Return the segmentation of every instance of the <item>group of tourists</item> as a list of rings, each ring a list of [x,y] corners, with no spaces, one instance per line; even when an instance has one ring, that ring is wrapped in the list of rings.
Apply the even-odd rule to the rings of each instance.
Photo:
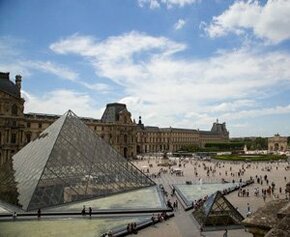
[[[168,216],[166,212],[164,210],[163,212],[156,214],[158,215],[152,214],[151,220],[153,225],[158,222],[162,222],[167,220],[168,218]]]
[[[86,213],[86,208],[84,205],[83,208],[81,212],[82,217],[83,216],[86,216],[87,212]],[[89,209],[88,213],[90,218],[91,218],[92,214],[92,209],[90,206]]]
[[[131,234],[129,233],[137,234],[138,233],[137,226],[136,222],[131,222],[133,223],[128,223],[127,228],[127,233],[128,233]]]

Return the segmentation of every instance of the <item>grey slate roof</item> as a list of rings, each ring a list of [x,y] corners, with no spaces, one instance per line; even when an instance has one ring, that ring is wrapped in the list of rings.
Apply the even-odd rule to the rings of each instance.
[[[19,91],[17,87],[13,82],[9,80],[9,73],[6,73],[0,72],[0,91],[2,91],[12,96],[16,97],[20,97]]]
[[[50,119],[55,120],[59,118],[60,117],[61,117],[60,115],[52,114],[36,113],[26,113],[24,114],[25,118],[30,119]],[[100,122],[100,120],[98,119],[87,117],[78,117],[84,122]]]
[[[125,104],[117,103],[110,103],[112,104],[107,104],[107,106],[102,116],[101,121],[104,122],[114,122],[119,121],[119,113],[124,110],[128,110],[127,109]]]

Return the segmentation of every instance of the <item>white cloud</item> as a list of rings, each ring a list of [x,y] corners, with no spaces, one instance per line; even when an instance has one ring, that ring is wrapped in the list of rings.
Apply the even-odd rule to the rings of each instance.
[[[164,37],[154,37],[146,35],[147,34],[132,31],[132,32],[118,36],[110,37],[104,41],[98,42],[92,37],[86,36],[74,35],[55,43],[50,46],[50,49],[57,53],[64,54],[72,53],[81,55],[90,60],[94,67],[98,69],[97,72],[98,76],[106,77],[113,80],[116,83],[123,85],[124,81],[138,78],[138,80],[145,79],[147,73],[143,70],[144,68],[141,62],[145,62],[146,58],[152,58],[152,56],[156,54],[162,57],[167,57],[177,52],[185,49],[185,45],[170,40]]]
[[[227,113],[222,115],[222,118],[225,119],[233,119],[233,120],[237,119],[250,118],[261,117],[270,115],[274,115],[289,114],[290,112],[290,104],[283,106],[278,106],[265,108],[261,108],[248,110],[244,110],[238,111],[234,113]]]
[[[190,5],[201,1],[199,0],[138,0],[138,4],[140,7],[144,7],[147,5],[148,5],[150,9],[154,9],[158,8],[162,5],[164,5],[169,9],[175,6],[179,7],[183,7],[187,5]]]
[[[102,94],[106,94],[112,91],[110,85],[103,83],[90,83],[86,82],[86,78],[80,77],[78,72],[64,65],[58,64],[51,61],[31,60],[24,58],[21,52],[17,47],[17,43],[22,43],[23,40],[16,39],[9,37],[0,37],[0,52],[1,50],[0,59],[0,71],[5,72],[10,72],[10,77],[12,80],[12,75],[17,75],[19,74],[23,76],[23,78],[27,78],[31,77],[34,73],[39,72],[47,73],[62,79],[68,80],[75,83],[78,87],[80,85],[84,87]]]
[[[4,63],[1,62],[3,60],[0,60],[0,67],[0,71],[8,71],[13,75],[21,74],[23,77],[27,77],[31,75],[34,71],[40,71],[46,73],[52,74],[58,77],[63,79],[72,81],[76,81],[78,77],[78,73],[72,70],[67,67],[60,65],[54,63],[49,61],[42,61],[20,60],[15,60],[14,62]]]
[[[28,68],[22,66],[17,63],[4,63],[6,62],[2,63],[0,60],[0,71],[3,72],[10,72],[10,77],[11,79],[11,75],[17,75],[19,74],[23,76],[23,77],[27,77],[31,75],[30,69],[29,71]]]
[[[75,34],[50,45],[50,49],[57,53],[62,54],[72,53],[79,54],[86,57],[93,57],[102,58],[109,60],[131,60],[131,56],[135,53],[139,53],[143,51],[154,50],[158,50],[164,54],[168,55],[185,49],[185,45],[170,40],[164,37],[155,37],[147,35],[148,34],[132,31],[131,32],[117,36],[112,36],[108,38],[104,41],[98,42],[93,37],[89,36],[83,36]]]
[[[185,49],[186,45],[161,37],[155,37],[136,32],[108,38],[100,41],[88,36],[73,35],[54,43],[50,47],[53,51],[63,54],[76,54],[82,56],[92,64],[98,76],[105,77],[112,81],[121,85],[124,89],[122,101],[128,102],[128,107],[134,116],[142,115],[144,122],[151,125],[193,127],[207,128],[218,117],[233,121],[241,118],[237,115],[249,109],[256,111],[259,105],[256,101],[270,95],[268,91],[278,90],[282,85],[283,89],[290,88],[290,55],[282,52],[271,52],[265,53],[244,48],[237,50],[224,51],[206,59],[176,59],[174,54]],[[276,114],[276,110],[269,110],[270,113]],[[251,113],[244,116],[251,117]]]
[[[252,107],[256,105],[256,102],[253,100],[249,99],[246,99],[242,100],[238,100],[226,102],[221,103],[217,105],[211,107],[210,111],[219,112],[231,111],[233,112],[241,109],[242,108],[246,107],[247,108]]]
[[[179,19],[174,25],[174,29],[176,30],[180,30],[181,29],[185,26],[186,22],[184,19]]]
[[[49,73],[55,75],[60,78],[72,81],[75,81],[78,77],[78,73],[71,69],[63,65],[57,64],[55,62],[38,60],[30,60],[23,57],[21,50],[18,49],[18,45],[25,41],[11,37],[0,37],[0,71],[9,71],[10,73],[15,75],[20,74],[25,77],[29,76],[35,71],[40,71],[45,73]]]
[[[138,0],[138,5],[141,7],[143,7],[148,4],[150,9],[155,9],[160,7],[160,2],[159,4],[158,0]]]
[[[289,28],[290,22],[290,0],[268,0],[265,5],[260,4],[259,1],[248,0],[250,1],[237,1],[219,16],[213,17],[212,22],[204,27],[209,36],[213,38],[223,36],[229,33],[242,34],[248,29],[252,30],[254,35],[259,38],[265,40],[270,43],[276,44],[285,40],[290,40],[290,34]]]
[[[36,70],[37,70],[55,75],[58,77],[62,78],[67,80],[74,81],[77,79],[78,75],[79,74],[75,72],[67,67],[56,64],[49,61],[21,61],[20,64],[21,65],[25,68],[30,68]]]
[[[90,83],[82,82],[80,83],[85,86],[85,87],[89,89],[94,90],[103,94],[105,94],[111,91],[111,87],[107,84],[103,83],[92,83],[94,84]]]
[[[97,118],[101,117],[102,112],[95,107],[94,102],[88,95],[74,91],[62,89],[61,90],[57,90],[46,93],[41,96],[36,96],[29,93],[25,91],[22,93],[25,99],[25,112],[47,113],[50,114],[59,114],[59,115],[63,114],[70,109],[79,116],[84,116]]]

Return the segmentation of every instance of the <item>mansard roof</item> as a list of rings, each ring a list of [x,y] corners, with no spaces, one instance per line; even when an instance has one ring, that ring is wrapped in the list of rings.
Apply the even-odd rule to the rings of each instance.
[[[165,128],[160,128],[157,126],[145,126],[144,129],[149,132],[151,131],[156,132],[156,131],[163,132],[176,132],[189,133],[193,133],[205,135],[219,135],[221,134],[215,131],[207,131],[194,129],[178,128],[171,128],[173,127]]]
[[[114,122],[119,121],[119,116],[120,112],[125,111],[127,111],[126,104],[118,103],[109,103],[111,104],[107,104],[106,108],[102,116],[101,121],[104,122],[109,122],[113,123]]]
[[[25,113],[24,115],[26,119],[35,120],[53,120],[53,121],[61,117],[60,115],[52,114],[36,113]],[[87,123],[92,122],[90,123],[102,122],[100,121],[102,120],[88,117],[79,117],[82,121]]]
[[[10,81],[9,77],[9,73],[6,73],[0,72],[0,91],[4,92],[10,95],[15,97],[20,98],[19,90],[15,84],[11,81]]]

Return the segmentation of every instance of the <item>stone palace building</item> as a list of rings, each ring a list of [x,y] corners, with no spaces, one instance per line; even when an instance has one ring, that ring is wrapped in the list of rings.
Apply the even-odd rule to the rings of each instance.
[[[109,143],[126,158],[132,158],[141,153],[164,152],[162,151],[174,152],[186,145],[193,145],[204,146],[204,144],[211,142],[223,142],[229,140],[229,133],[226,128],[226,124],[216,121],[209,132],[196,129],[167,128],[163,128],[148,126],[144,126],[140,116],[137,124],[132,120],[131,115],[125,104],[115,103],[107,104],[101,119],[81,117],[81,120],[90,128]],[[35,113],[24,113],[24,100],[21,95],[21,75],[16,75],[14,83],[9,79],[9,73],[0,72],[0,165],[6,163],[15,153],[32,140],[36,139],[40,133],[61,116],[55,115]]]
[[[287,148],[287,137],[280,136],[279,134],[275,134],[273,137],[269,137],[268,140],[268,151],[271,152],[286,152]]]

